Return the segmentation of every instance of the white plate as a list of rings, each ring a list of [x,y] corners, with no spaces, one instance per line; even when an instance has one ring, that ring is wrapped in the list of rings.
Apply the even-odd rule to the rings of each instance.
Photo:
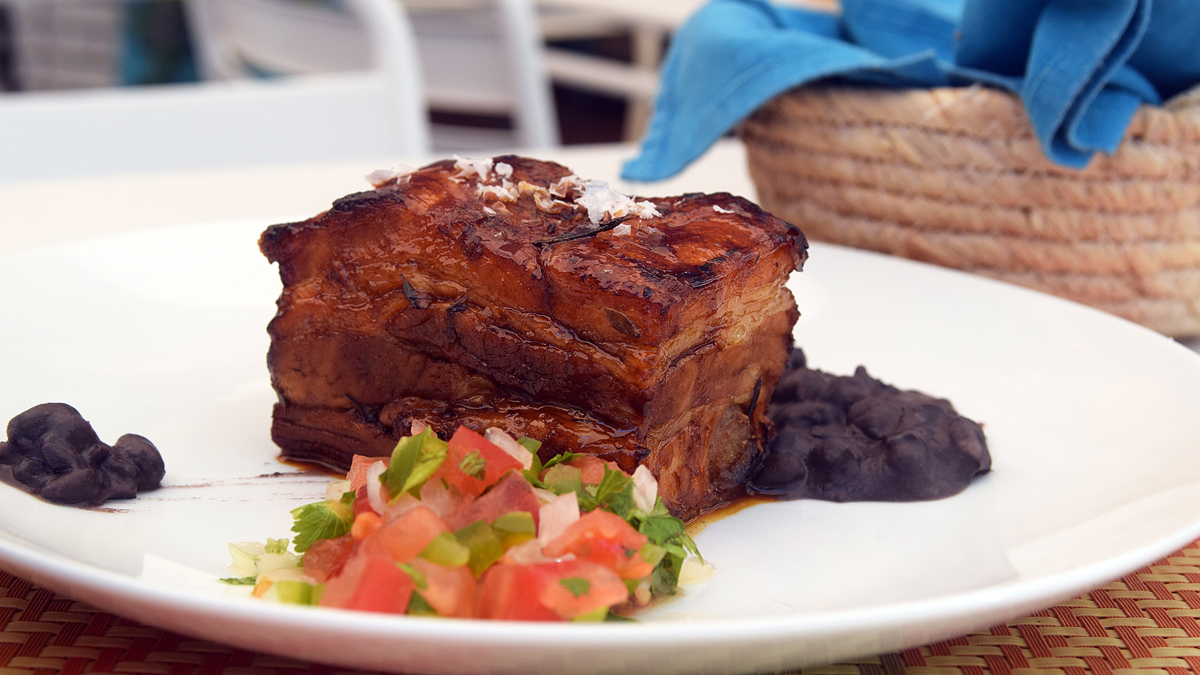
[[[0,415],[6,418],[42,401],[66,401],[78,407],[107,442],[128,431],[148,435],[161,449],[168,466],[165,488],[105,510],[53,507],[8,487],[0,489],[0,563],[40,584],[151,625],[238,646],[352,667],[437,673],[763,672],[880,653],[977,630],[1055,603],[1167,555],[1200,534],[1200,356],[1142,328],[1057,299],[946,270],[830,246],[814,245],[808,267],[793,283],[803,314],[795,333],[814,367],[847,374],[860,362],[885,381],[951,398],[961,412],[984,423],[996,469],[958,497],[918,504],[835,504],[811,501],[758,505],[707,527],[697,542],[719,572],[685,597],[648,613],[640,624],[548,625],[396,617],[264,604],[214,580],[227,573],[226,541],[289,536],[289,508],[320,498],[325,480],[279,463],[267,432],[272,401],[263,358],[279,278],[255,248],[263,222],[228,222],[138,232],[29,252],[0,260]]]

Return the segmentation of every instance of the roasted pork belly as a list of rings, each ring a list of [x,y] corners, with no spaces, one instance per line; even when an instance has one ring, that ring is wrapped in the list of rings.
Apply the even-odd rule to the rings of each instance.
[[[354,454],[383,456],[418,422],[446,436],[461,424],[481,431],[489,425],[542,440],[545,457],[565,451],[596,454],[631,472],[640,462],[652,469],[669,510],[685,519],[732,499],[758,464],[771,429],[765,409],[784,367],[798,308],[784,282],[807,256],[802,233],[741,198],[719,193],[637,201],[576,177],[562,165],[507,156],[484,160],[447,160],[410,173],[374,176],[375,190],[340,198],[327,212],[304,222],[271,226],[261,237],[261,250],[278,267],[284,287],[270,331],[268,363],[277,398],[271,432],[285,459],[318,463],[344,471]]]

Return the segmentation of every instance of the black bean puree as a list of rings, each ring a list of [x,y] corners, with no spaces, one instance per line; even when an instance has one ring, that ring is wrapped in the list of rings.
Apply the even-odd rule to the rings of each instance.
[[[861,365],[852,376],[837,376],[807,368],[803,351],[793,348],[786,370],[772,397],[768,415],[777,428],[761,468],[751,482],[749,492],[789,499],[811,498],[838,502],[857,501],[914,501],[938,499],[962,492],[975,476],[987,473],[992,465],[981,425],[958,414],[949,402],[914,391],[903,391],[870,377]]]
[[[66,505],[97,506],[110,499],[133,499],[138,492],[157,488],[165,474],[164,462],[156,447],[148,440],[136,434],[124,434],[111,446],[101,442],[89,423],[71,406],[61,403],[46,403],[34,407],[13,418],[7,425],[7,442],[0,442],[0,481],[34,494],[47,501]]]

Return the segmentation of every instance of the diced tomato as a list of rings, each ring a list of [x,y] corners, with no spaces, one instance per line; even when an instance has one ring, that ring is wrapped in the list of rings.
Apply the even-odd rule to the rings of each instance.
[[[350,535],[355,541],[361,541],[384,524],[383,517],[373,511],[369,510],[357,514],[352,525]]]
[[[549,577],[543,584],[538,596],[541,604],[549,608],[562,618],[568,619],[583,615],[624,602],[628,598],[629,590],[617,573],[605,566],[580,560],[541,565]],[[586,582],[587,591],[580,593],[576,584]]]
[[[532,513],[536,527],[537,515],[541,505],[531,486],[520,473],[513,472],[505,476],[491,489],[473,502],[462,507],[446,518],[447,525],[452,529],[456,530],[479,520],[485,520],[490,523],[503,514],[516,511],[524,511]]]
[[[344,535],[338,538],[317,540],[305,551],[302,561],[304,573],[318,582],[323,583],[339,573],[354,551],[357,543],[350,535]]]
[[[562,619],[538,600],[538,593],[543,575],[539,575],[532,565],[519,565],[498,563],[485,572],[479,588],[479,601],[477,614],[479,618],[519,621],[556,621]]]
[[[567,465],[575,467],[581,470],[581,479],[584,484],[598,485],[602,479],[606,468],[617,471],[621,471],[619,467],[615,462],[603,460],[596,456],[592,455],[584,455],[567,462]]]
[[[359,455],[353,455],[351,467],[347,474],[346,478],[351,484],[351,489],[355,492],[354,509],[355,514],[373,511],[367,489],[380,489],[379,484],[367,486],[368,471],[372,465],[382,461],[385,466],[390,462],[390,458],[371,457]]]
[[[364,555],[360,553],[349,560],[340,574],[327,582],[320,601],[321,606],[334,607],[355,610],[402,614],[406,612],[414,589],[413,579],[385,555]]]
[[[464,427],[459,427],[449,441],[446,459],[430,480],[442,479],[455,486],[465,495],[477,497],[509,471],[523,468],[517,460],[479,434]]]
[[[649,575],[654,567],[639,555],[640,548],[647,542],[647,537],[636,530],[620,516],[601,509],[597,509],[587,513],[543,547],[543,554],[553,558],[558,558],[570,553],[580,560],[586,560],[609,568],[625,579],[638,579]]]
[[[449,530],[445,523],[428,507],[418,506],[385,523],[363,538],[359,551],[367,555],[383,555],[395,562],[407,563],[411,561],[438,535]]]
[[[580,560],[570,560],[528,565],[497,564],[485,573],[480,591],[479,616],[483,618],[511,620],[538,621],[569,619],[623,602],[628,598],[628,588],[616,573],[604,566]]]
[[[356,490],[356,492],[353,506],[355,515],[367,512],[374,512],[367,494],[367,487],[364,485]]]
[[[367,469],[373,464],[382,460],[386,465],[390,458],[373,457],[358,455],[352,456],[352,465],[347,473],[346,480],[350,481],[352,490],[357,491],[365,484]]]
[[[476,579],[466,566],[446,567],[418,557],[412,561],[411,566],[424,576],[427,587],[416,590],[440,616],[448,617],[469,618],[474,616],[476,604]]]

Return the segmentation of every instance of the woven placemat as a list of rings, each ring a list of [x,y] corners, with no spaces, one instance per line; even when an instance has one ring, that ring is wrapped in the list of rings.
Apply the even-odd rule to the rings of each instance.
[[[921,647],[845,663],[793,671],[807,675],[1045,675],[1200,675],[1200,540],[1162,560],[1068,602],[977,633]],[[127,620],[60,596],[0,570],[0,675],[79,675],[83,673],[146,673],[156,675],[327,675],[351,672],[196,640]]]

